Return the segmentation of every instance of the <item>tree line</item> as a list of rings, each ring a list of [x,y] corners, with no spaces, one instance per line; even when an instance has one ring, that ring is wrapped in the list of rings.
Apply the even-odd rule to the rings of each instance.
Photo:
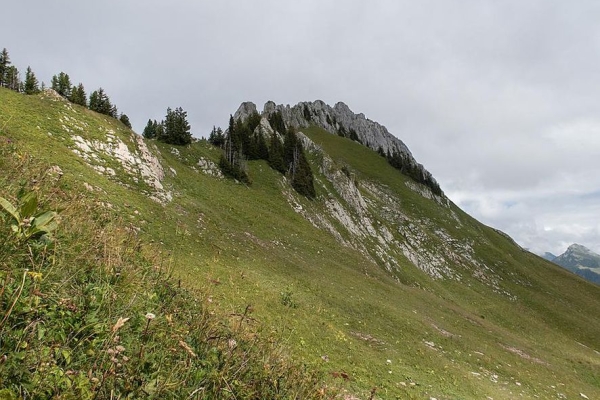
[[[142,135],[147,139],[153,139],[167,143],[177,145],[186,145],[192,143],[192,136],[190,131],[191,127],[187,120],[187,113],[180,106],[174,110],[167,108],[167,112],[164,120],[160,121],[149,119]]]
[[[126,114],[118,112],[117,106],[112,102],[102,87],[92,92],[88,97],[83,83],[72,84],[70,76],[62,71],[52,77],[50,87],[54,91],[72,103],[80,105],[98,113],[106,115],[119,120],[128,128],[132,128],[131,122]],[[186,112],[179,107],[174,110],[168,108],[165,120],[160,122],[149,120],[148,124],[144,130],[144,137],[178,145],[191,144],[192,138]],[[39,93],[46,89],[46,84],[39,81],[29,65],[25,74],[25,81],[21,80],[19,71],[16,66],[12,65],[8,51],[5,47],[0,53],[0,87],[4,87],[17,92],[30,95]]]
[[[260,125],[261,117],[258,113],[252,113],[244,122],[240,119],[236,120],[230,116],[228,129],[224,132],[221,128],[214,127],[209,136],[209,142],[223,150],[219,164],[222,171],[225,175],[249,184],[251,180],[248,174],[246,160],[266,160],[270,167],[286,176],[291,182],[292,187],[299,193],[311,199],[315,199],[314,177],[301,142],[294,127],[287,127],[279,110],[270,116],[269,123],[274,132],[268,140]]]
[[[50,88],[69,101],[87,108],[91,110],[111,117],[119,120],[126,126],[131,129],[131,124],[127,115],[123,113],[119,113],[116,105],[111,102],[109,97],[101,87],[91,93],[88,101],[88,98],[83,84],[73,85],[68,74],[63,71],[52,77]],[[38,94],[47,88],[44,82],[40,83],[30,66],[27,67],[24,81],[21,80],[20,73],[17,67],[12,64],[8,51],[5,47],[0,53],[0,87],[4,87],[17,92],[29,95]]]

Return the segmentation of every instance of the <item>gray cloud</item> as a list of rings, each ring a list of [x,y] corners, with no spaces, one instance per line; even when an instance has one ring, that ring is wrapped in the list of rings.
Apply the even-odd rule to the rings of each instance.
[[[292,2],[269,0],[247,2],[228,0],[216,2],[201,1],[113,0],[100,2],[24,0],[7,5],[7,15],[0,27],[0,47],[7,47],[15,64],[24,70],[28,64],[45,81],[63,69],[76,82],[82,81],[89,92],[102,85],[122,112],[127,113],[139,132],[149,118],[161,119],[167,107],[182,106],[188,113],[195,136],[206,135],[213,125],[226,125],[228,117],[242,101],[290,103],[319,99],[332,103],[343,100],[354,110],[387,126],[389,130],[405,141],[417,159],[432,171],[450,197],[478,219],[506,231],[527,248],[561,253],[569,243],[579,242],[600,252],[598,193],[600,189],[600,112],[595,90],[600,84],[600,4],[593,1],[564,2],[558,1],[345,1],[337,0]]]

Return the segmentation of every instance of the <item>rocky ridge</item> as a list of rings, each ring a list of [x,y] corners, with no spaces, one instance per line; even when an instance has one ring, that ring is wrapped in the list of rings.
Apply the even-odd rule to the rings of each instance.
[[[293,107],[267,102],[261,113],[261,122],[256,130],[267,137],[277,134],[269,123],[269,118],[275,113],[280,112],[286,125],[299,129],[298,136],[304,148],[317,162],[318,173],[315,177],[315,183],[327,193],[322,203],[305,203],[282,181],[282,190],[292,208],[317,228],[327,231],[340,243],[357,250],[393,274],[402,274],[403,265],[411,264],[434,279],[448,279],[460,281],[466,276],[471,276],[489,286],[496,292],[514,299],[512,294],[503,289],[501,278],[494,272],[494,268],[479,260],[474,251],[474,243],[454,237],[444,230],[436,227],[436,223],[424,215],[418,219],[406,216],[402,209],[402,200],[397,194],[378,182],[358,180],[347,166],[340,166],[318,145],[301,131],[312,124],[320,127],[331,133],[338,133],[339,129],[354,130],[362,144],[375,150],[381,147],[385,153],[400,152],[433,181],[430,173],[417,163],[404,143],[389,133],[385,127],[365,118],[363,114],[354,114],[343,102],[331,107],[320,101],[300,103]],[[448,214],[454,223],[461,223],[453,211],[450,202],[445,196],[434,193],[429,187],[407,179],[405,184],[410,190],[448,210]],[[258,110],[253,102],[244,102],[232,117],[243,121]],[[453,268],[457,264],[463,266],[460,270]]]
[[[471,276],[490,287],[493,291],[514,300],[515,296],[504,289],[502,279],[494,271],[494,266],[488,265],[477,257],[474,250],[475,242],[452,236],[424,214],[417,219],[407,216],[402,207],[403,199],[380,182],[359,179],[347,166],[340,166],[317,144],[300,131],[299,137],[304,147],[318,163],[319,173],[315,175],[315,185],[319,185],[327,194],[323,199],[323,205],[318,202],[302,202],[299,196],[282,182],[282,190],[292,208],[317,228],[327,231],[342,245],[356,249],[394,275],[400,276],[406,264],[411,264],[434,279],[447,279],[461,281],[467,276]],[[408,189],[446,209],[453,224],[462,224],[452,209],[450,201],[446,197],[434,194],[428,187],[406,180]],[[462,265],[457,270],[453,265]]]
[[[564,253],[549,261],[551,261],[576,274],[579,275],[588,280],[600,284],[600,256],[586,247],[578,244],[572,244]]]
[[[422,182],[428,182],[437,187],[437,183],[431,173],[425,169],[423,165],[417,162],[406,145],[399,139],[390,133],[385,126],[366,118],[363,113],[355,114],[344,102],[337,102],[333,108],[320,100],[312,102],[301,102],[293,106],[287,105],[278,105],[269,100],[263,107],[263,111],[259,113],[255,104],[251,102],[243,102],[233,116],[236,119],[244,120],[254,113],[258,113],[266,120],[275,113],[280,112],[286,125],[301,129],[314,125],[322,128],[331,133],[339,134],[343,132],[355,134],[358,141],[371,149],[391,155],[396,154],[400,155],[407,168],[416,172]]]

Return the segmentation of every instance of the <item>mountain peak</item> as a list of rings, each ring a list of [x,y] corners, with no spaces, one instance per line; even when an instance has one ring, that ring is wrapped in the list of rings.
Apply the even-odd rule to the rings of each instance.
[[[384,155],[392,156],[397,155],[402,161],[404,170],[410,171],[412,177],[430,187],[441,191],[437,182],[432,175],[422,164],[418,163],[406,145],[398,138],[389,132],[385,126],[369,119],[362,113],[354,113],[349,106],[342,102],[337,102],[333,108],[321,100],[316,100],[312,102],[301,102],[293,106],[287,105],[278,105],[272,101],[267,101],[260,116],[267,118],[279,111],[287,126],[292,126],[299,129],[317,126],[333,134],[337,134],[354,140],[371,149],[379,152]],[[251,102],[243,102],[235,113],[233,118],[244,120],[250,115],[258,112],[255,104]]]
[[[578,244],[574,243],[576,244],[573,244],[568,247],[566,252],[573,253],[577,253],[592,254],[597,255],[585,246]]]
[[[571,244],[563,254],[551,260],[555,263],[593,282],[600,283],[600,256],[583,245],[577,244]]]

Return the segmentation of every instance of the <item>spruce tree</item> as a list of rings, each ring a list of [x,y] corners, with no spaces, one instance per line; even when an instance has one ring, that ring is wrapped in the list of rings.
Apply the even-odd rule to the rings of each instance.
[[[154,139],[156,136],[156,121],[153,122],[151,119],[149,119],[146,126],[143,131],[142,136],[147,139]]]
[[[127,128],[131,129],[132,127],[132,126],[128,117],[126,114],[121,113],[120,117],[119,118],[120,122],[122,122]]]
[[[66,98],[70,98],[72,87],[69,75],[61,71],[58,75],[53,75],[51,83],[51,88],[57,92],[57,93]]]
[[[286,172],[290,178],[292,186],[296,191],[310,199],[315,198],[316,194],[314,186],[314,179],[310,165],[305,155],[302,143],[298,138],[295,130],[291,126],[288,130],[284,141],[283,150],[284,165],[286,166]]]
[[[217,147],[221,147],[222,148],[225,142],[225,138],[222,130],[219,126],[218,128],[214,126],[213,127],[213,128],[209,136],[208,142]]]
[[[257,158],[260,159],[265,160],[269,160],[269,152],[265,137],[264,136],[262,132],[263,131],[259,131],[255,133],[256,136],[255,141],[256,139],[256,144]]]
[[[18,69],[14,66],[8,66],[6,70],[4,78],[5,82],[5,87],[14,91],[20,92],[22,88],[22,84],[19,77],[19,73]]]
[[[9,66],[11,65],[10,58],[8,52],[6,48],[3,48],[2,52],[0,54],[0,86],[5,87],[7,87],[7,83],[6,78]]]
[[[86,106],[87,104],[87,98],[86,93],[84,87],[82,83],[79,83],[78,86],[72,88],[71,93],[69,99],[72,103],[77,104],[82,106]]]
[[[28,66],[26,71],[26,75],[24,85],[24,93],[27,94],[31,95],[32,94],[36,94],[40,92],[39,85],[38,81],[30,66]]]
[[[161,139],[160,135],[158,139],[167,143],[178,145],[185,145],[190,144],[192,140],[192,136],[190,132],[190,126],[187,120],[187,113],[180,106],[174,110],[168,108],[164,123],[164,133]]]
[[[285,134],[286,130],[286,128],[281,111],[277,111],[270,116],[268,120],[272,128],[277,132],[282,133],[280,134]]]
[[[96,112],[116,118],[117,118],[117,110],[116,106],[112,105],[109,98],[105,93],[103,88],[99,88],[98,90],[93,92],[90,96],[89,109]]]
[[[285,175],[286,169],[284,158],[284,150],[281,142],[277,134],[275,132],[271,137],[270,144],[268,162],[271,167],[275,170]]]

